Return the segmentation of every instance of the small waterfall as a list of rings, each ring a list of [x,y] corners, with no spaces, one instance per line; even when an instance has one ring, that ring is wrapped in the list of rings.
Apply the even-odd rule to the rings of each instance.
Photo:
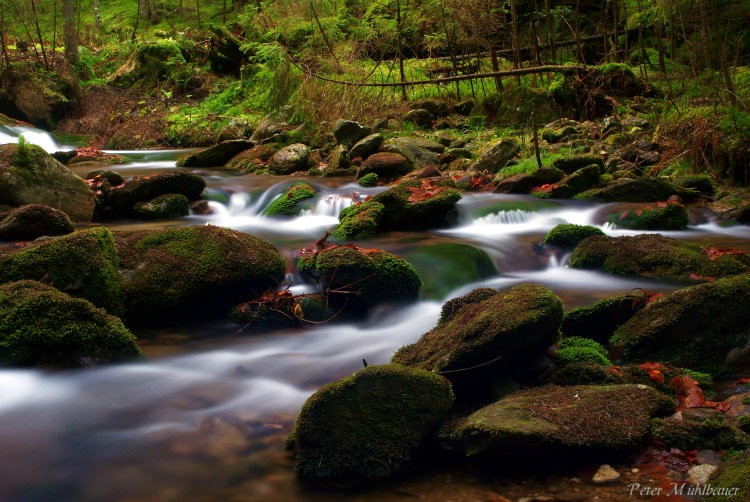
[[[521,210],[504,210],[475,219],[473,223],[483,225],[514,225],[527,223],[537,214],[533,212]]]
[[[45,131],[25,126],[0,126],[0,144],[17,143],[19,137],[23,137],[27,142],[41,147],[47,152],[52,153],[66,148],[60,146],[54,138],[50,134]]]
[[[337,218],[342,210],[352,205],[355,202],[351,196],[331,195],[321,198],[311,210],[302,210],[299,216],[316,216],[333,217]]]

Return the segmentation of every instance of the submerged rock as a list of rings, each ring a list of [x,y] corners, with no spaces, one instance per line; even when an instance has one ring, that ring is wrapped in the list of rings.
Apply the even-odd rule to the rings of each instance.
[[[50,286],[35,281],[27,280],[0,285],[0,363],[16,366],[75,367],[96,363],[117,361],[138,356],[140,352],[135,338],[117,317],[112,316],[83,299],[74,298]]]
[[[750,341],[750,309],[737,307],[750,305],[750,275],[739,275],[718,280],[714,282],[681,289],[655,299],[636,313],[616,331],[611,341],[613,350],[621,354],[626,361],[667,361],[679,366],[706,371],[714,375],[727,374],[728,369],[732,367],[730,360],[733,351],[743,350]]]
[[[277,287],[283,280],[286,262],[270,243],[245,233],[213,226],[200,226],[153,231],[119,232],[116,236],[117,248],[124,274],[123,286],[129,321],[140,323],[160,322],[174,318],[184,320],[225,314],[235,303],[260,295],[268,289]]]
[[[31,204],[17,208],[0,218],[0,241],[15,241],[32,240],[42,236],[55,236],[68,234],[76,230],[74,225],[63,211],[40,204]]]
[[[331,485],[352,485],[387,477],[411,464],[425,441],[451,407],[453,400],[450,384],[443,378],[430,372],[396,365],[371,366],[341,380],[323,386],[306,401],[287,441],[287,447],[294,453],[296,473],[304,480]]]
[[[674,407],[674,401],[650,387],[643,385],[610,385],[606,386],[572,386],[566,387],[548,386],[519,391],[477,411],[458,422],[447,438],[450,445],[465,452],[467,456],[479,456],[505,460],[510,463],[522,459],[541,459],[580,458],[588,461],[601,455],[614,456],[630,452],[644,443],[648,435],[650,419],[654,416],[670,413]]]
[[[118,259],[112,234],[106,227],[96,227],[38,243],[0,258],[0,283],[29,279],[47,283],[71,295],[82,297],[116,315],[121,314],[123,309],[123,297],[120,276],[117,269]]]
[[[744,273],[750,269],[750,257],[741,251],[716,248],[697,243],[668,238],[657,234],[643,234],[645,235],[617,237],[595,236],[585,239],[575,249],[568,263],[570,267],[584,269],[599,269],[617,275],[689,280],[710,280],[715,278]]]
[[[7,144],[0,146],[0,204],[19,206],[30,204],[41,204],[64,211],[73,222],[91,222],[94,210],[94,197],[86,182],[52,157],[39,146],[28,144],[23,145]]]

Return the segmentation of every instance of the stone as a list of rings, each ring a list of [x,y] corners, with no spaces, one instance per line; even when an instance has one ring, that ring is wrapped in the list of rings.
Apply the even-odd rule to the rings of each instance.
[[[695,465],[690,468],[687,473],[689,483],[697,485],[707,485],[711,476],[718,470],[718,466],[707,464],[703,464],[701,465]]]
[[[589,237],[594,236],[606,236],[600,228],[589,225],[565,224],[558,224],[551,229],[545,236],[542,244],[556,246],[561,248],[572,249],[576,247],[580,242]]]
[[[556,168],[540,168],[530,174],[526,173],[522,173],[503,178],[498,180],[494,192],[497,193],[529,193],[533,188],[558,182],[564,177],[564,173]],[[497,174],[498,178],[502,173]]]
[[[308,183],[301,182],[292,184],[287,190],[269,204],[263,211],[263,216],[292,216],[297,215],[302,208],[303,201],[313,198],[318,192]]]
[[[580,169],[592,165],[597,165],[600,169],[600,171],[604,169],[604,164],[603,160],[600,156],[588,154],[586,155],[573,155],[556,159],[551,165],[567,174],[571,174]]]
[[[76,230],[74,225],[63,211],[40,204],[31,204],[22,206],[11,211],[0,219],[0,241],[17,241],[32,240],[44,236],[55,236],[68,234]]]
[[[30,204],[42,204],[65,212],[73,222],[91,222],[94,211],[94,197],[86,182],[52,157],[40,147],[29,144],[23,145],[7,144],[0,146],[0,204],[19,206]]]
[[[391,180],[396,179],[408,173],[412,170],[412,164],[402,155],[397,153],[379,152],[368,157],[361,165],[357,173],[358,179],[370,173],[377,174],[379,180]]]
[[[561,331],[563,337],[579,336],[591,339],[604,344],[608,344],[611,337],[619,326],[623,324],[648,303],[648,298],[642,290],[624,295],[614,296],[597,301],[591,305],[576,307],[566,311],[562,322]]]
[[[689,222],[689,215],[687,207],[680,203],[675,201],[670,200],[648,205],[642,205],[607,215],[607,220],[614,225],[621,228],[644,230],[686,230]]]
[[[433,121],[435,120],[435,116],[426,109],[413,109],[406,113],[403,119],[406,122],[411,122],[418,126],[423,127],[427,127],[431,126]]]
[[[620,473],[609,465],[608,464],[604,464],[599,467],[597,471],[592,478],[592,483],[596,485],[600,485],[613,484],[619,481],[621,477]]]
[[[273,154],[268,163],[268,173],[275,174],[285,175],[300,171],[308,170],[308,161],[311,151],[309,147],[300,143],[296,143],[285,147]]]
[[[150,201],[136,203],[133,208],[134,213],[141,218],[149,220],[178,218],[189,215],[190,201],[183,194],[166,194],[155,198]]]
[[[349,158],[353,159],[358,157],[364,160],[376,152],[384,140],[383,136],[378,133],[368,135],[368,136],[360,140],[353,146],[349,152]]]
[[[192,153],[178,160],[177,167],[218,167],[223,166],[234,157],[244,151],[252,148],[256,145],[253,141],[242,139],[236,139],[232,140],[227,140],[207,149]]]
[[[471,167],[471,171],[476,172],[487,171],[491,173],[495,173],[506,166],[511,159],[515,158],[520,151],[520,146],[517,140],[510,138],[502,138],[489,143],[482,148],[479,152],[478,157]]]
[[[672,195],[677,195],[687,202],[694,200],[696,196],[695,192],[677,186],[667,181],[657,178],[639,178],[635,179],[621,178],[604,187],[591,189],[576,195],[575,199],[592,199],[607,202],[656,202],[668,200]]]
[[[227,162],[226,167],[240,170],[247,173],[251,173],[264,168],[266,164],[278,150],[278,145],[271,143],[256,146],[240,153]]]
[[[381,147],[381,151],[400,154],[408,160],[411,165],[411,170],[420,169],[427,166],[439,164],[437,152],[431,150],[425,146],[439,145],[442,149],[440,152],[444,151],[445,147],[435,142],[424,143],[429,140],[421,140],[417,138],[405,137],[399,137],[386,140]]]
[[[206,184],[201,176],[186,171],[172,171],[151,175],[134,177],[127,180],[124,184],[103,190],[97,201],[97,220],[107,220],[116,218],[137,216],[133,209],[137,203],[151,201],[161,196],[169,194],[181,194],[189,201],[196,201],[204,189]]]
[[[372,133],[372,129],[370,127],[361,125],[357,122],[349,120],[338,119],[333,126],[333,134],[337,144],[341,144],[350,149],[359,141]]]

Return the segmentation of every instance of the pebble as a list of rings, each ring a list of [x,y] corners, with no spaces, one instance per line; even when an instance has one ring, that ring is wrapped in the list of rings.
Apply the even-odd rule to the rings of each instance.
[[[719,467],[709,464],[703,464],[694,466],[688,470],[688,477],[689,481],[693,484],[700,485],[706,485],[708,482],[710,477]]]
[[[619,481],[621,476],[620,473],[607,464],[603,464],[605,465],[600,466],[597,472],[593,475],[592,482],[595,484],[600,485],[612,483]]]

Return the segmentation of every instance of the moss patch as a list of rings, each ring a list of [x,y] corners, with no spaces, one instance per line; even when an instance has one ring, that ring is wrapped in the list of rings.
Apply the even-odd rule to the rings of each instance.
[[[317,193],[313,187],[306,183],[295,183],[285,192],[277,198],[267,207],[263,210],[263,215],[268,216],[294,216],[300,211],[299,203],[304,200],[314,197]]]
[[[582,241],[587,238],[594,235],[603,236],[605,235],[603,231],[597,227],[587,225],[565,224],[559,224],[552,228],[545,236],[543,243],[557,246],[563,248],[574,248]]]
[[[689,221],[687,208],[683,205],[674,201],[669,201],[627,210],[619,213],[608,215],[608,221],[622,228],[646,230],[681,230],[686,229]]]

